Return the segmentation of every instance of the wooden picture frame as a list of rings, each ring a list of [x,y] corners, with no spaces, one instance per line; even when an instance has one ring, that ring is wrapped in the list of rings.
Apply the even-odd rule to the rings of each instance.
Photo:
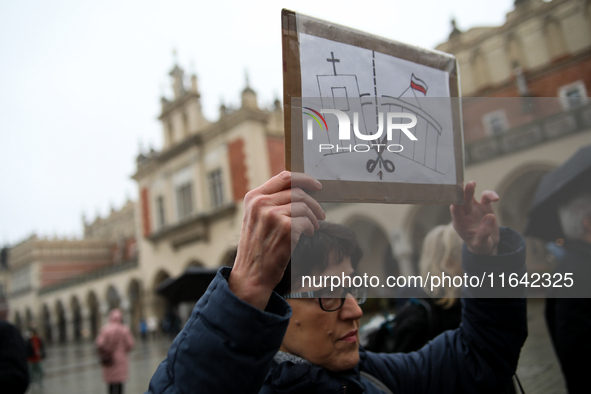
[[[311,194],[320,202],[351,202],[457,204],[463,203],[463,181],[464,163],[460,95],[457,62],[452,55],[411,46],[283,9],[282,14],[282,30],[284,97],[285,161],[287,170],[307,173],[318,178],[323,184],[322,191]],[[434,176],[431,182],[405,182],[377,179],[375,172],[371,174],[376,180],[324,179],[309,172],[305,165],[304,152],[305,147],[303,115],[307,113],[302,110],[307,99],[302,94],[302,60],[306,61],[305,53],[301,40],[308,42],[330,42],[337,46],[345,43],[348,47],[371,51],[374,57],[373,69],[375,86],[376,64],[375,57],[379,56],[385,59],[400,59],[399,62],[408,62],[439,73],[439,81],[444,75],[447,81],[439,84],[446,94],[436,99],[445,101],[449,107],[447,114],[449,128],[445,128],[446,136],[446,160],[447,170],[445,182],[439,183]],[[410,80],[413,91],[426,92],[421,85],[422,81],[413,74]],[[335,77],[339,77],[335,63],[341,62],[328,52],[326,62],[332,62]],[[427,148],[421,157],[407,166],[420,164],[427,167]],[[379,164],[380,168],[384,162],[379,154],[375,162],[382,160]],[[377,109],[379,97],[376,90],[375,102]],[[442,149],[435,145],[435,155]],[[312,86],[307,81],[305,86]],[[437,172],[436,168],[431,170]]]

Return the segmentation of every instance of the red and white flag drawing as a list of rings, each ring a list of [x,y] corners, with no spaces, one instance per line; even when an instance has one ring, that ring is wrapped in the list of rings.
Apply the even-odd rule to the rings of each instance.
[[[414,90],[421,92],[425,95],[426,95],[428,88],[427,84],[422,80],[416,77],[413,72],[411,76],[410,87]]]

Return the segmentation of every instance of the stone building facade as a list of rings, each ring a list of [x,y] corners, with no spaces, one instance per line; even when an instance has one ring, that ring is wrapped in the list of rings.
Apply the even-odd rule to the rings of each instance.
[[[7,266],[4,272],[7,285],[5,291],[8,297],[11,320],[22,330],[35,326],[48,341],[64,341],[96,334],[110,307],[120,306],[121,298],[111,283],[106,284],[104,289],[100,289],[100,279],[112,272],[119,273],[131,267],[137,267],[137,251],[135,240],[135,203],[128,201],[120,210],[112,209],[109,215],[103,218],[97,217],[94,222],[89,224],[83,219],[84,239],[56,239],[40,238],[34,235],[9,249],[7,259]]]
[[[139,199],[137,203],[129,201],[119,210],[112,210],[106,218],[97,217],[91,224],[83,218],[84,239],[67,242],[79,244],[99,244],[103,246],[104,264],[56,282],[47,282],[39,272],[48,268],[46,262],[35,262],[27,272],[35,284],[21,290],[19,273],[23,264],[14,259],[9,259],[7,279],[13,285],[8,290],[12,320],[18,322],[22,330],[31,325],[40,326],[47,339],[58,341],[94,337],[105,322],[109,310],[117,306],[123,310],[125,319],[136,333],[141,318],[162,322],[170,308],[165,299],[156,294],[155,289],[165,279],[178,276],[189,266],[216,267],[232,263],[242,218],[242,200],[246,193],[283,169],[283,120],[281,106],[277,100],[270,110],[259,108],[255,91],[247,85],[242,92],[240,108],[232,109],[221,106],[219,120],[211,123],[202,115],[196,75],[191,76],[186,82],[183,69],[176,65],[170,73],[174,96],[161,99],[162,107],[161,119],[164,138],[163,150],[141,153],[137,158],[137,172],[133,177],[138,181]],[[16,245],[9,251],[16,257],[24,245]],[[49,244],[60,250],[56,240],[50,240]],[[31,249],[31,240],[23,242]]]
[[[13,319],[18,328],[24,329],[31,326],[40,327],[47,337],[52,338],[52,333],[58,332],[56,339],[65,340],[65,330],[56,329],[53,325],[64,327],[65,321],[65,311],[70,309],[70,304],[63,302],[59,302],[52,304],[46,304],[39,295],[43,290],[101,268],[109,266],[112,262],[111,244],[101,239],[95,240],[41,239],[36,236],[32,236],[22,242],[10,248],[8,259],[9,273],[9,279],[7,292],[10,300],[9,305]],[[48,315],[53,315],[59,317],[53,323],[43,318]]]
[[[140,200],[138,204],[140,232],[138,242],[141,258],[141,276],[146,288],[151,290],[146,293],[147,316],[162,319],[167,312],[165,301],[152,291],[166,278],[178,276],[189,266],[215,267],[232,264],[242,220],[242,200],[247,191],[261,184],[283,168],[283,124],[282,111],[278,102],[269,110],[259,108],[256,93],[248,86],[242,91],[240,108],[231,110],[221,105],[219,120],[214,123],[207,121],[201,111],[200,96],[195,75],[190,77],[191,84],[186,88],[184,81],[184,71],[176,65],[171,72],[174,97],[170,99],[162,98],[162,112],[159,118],[163,124],[164,144],[162,151],[139,156],[137,160],[137,173],[133,176],[138,182]]]
[[[461,32],[454,26],[448,41],[439,45],[436,49],[456,55],[461,75],[461,90],[463,96],[478,97],[514,97],[528,95],[540,97],[566,97],[575,87],[580,86],[580,94],[586,93],[591,80],[589,51],[591,42],[591,33],[590,29],[591,3],[586,0],[555,0],[548,2],[541,0],[522,0],[515,2],[515,9],[507,14],[506,22],[502,26],[473,28],[465,32]]]
[[[454,25],[448,41],[439,45],[436,49],[454,54],[458,60],[462,85],[466,174],[472,179],[489,181],[506,172],[505,178],[490,186],[500,191],[499,215],[502,222],[522,232],[537,185],[543,176],[575,153],[579,147],[590,144],[591,112],[588,95],[591,84],[591,2],[584,0],[521,0],[515,2],[515,9],[507,14],[506,22],[499,27],[475,28],[461,33]],[[530,270],[550,270],[551,266],[544,257],[546,250],[540,240],[528,239],[528,266]]]

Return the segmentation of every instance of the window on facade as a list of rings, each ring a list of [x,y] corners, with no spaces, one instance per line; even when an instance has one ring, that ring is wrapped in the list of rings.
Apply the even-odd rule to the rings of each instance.
[[[502,133],[509,129],[508,124],[506,116],[504,110],[499,110],[486,114],[483,118],[483,122],[485,129],[489,135],[496,135]]]
[[[178,220],[181,221],[190,217],[193,211],[192,188],[192,183],[188,182],[177,186],[176,190],[177,206]]]
[[[208,180],[210,192],[210,199],[212,208],[216,208],[222,206],[224,202],[223,184],[222,173],[221,169],[219,168],[208,173]]]
[[[156,200],[157,220],[158,229],[161,230],[165,227],[166,223],[165,218],[164,197],[162,196],[158,196]]]
[[[586,104],[587,102],[587,93],[585,85],[583,81],[578,81],[573,83],[563,86],[559,89],[559,97],[561,97],[562,106],[566,110],[573,109]]]

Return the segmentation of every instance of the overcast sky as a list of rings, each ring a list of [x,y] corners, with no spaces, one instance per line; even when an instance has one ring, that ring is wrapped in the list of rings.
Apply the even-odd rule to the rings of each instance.
[[[82,213],[90,220],[121,206],[127,198],[137,198],[137,186],[130,176],[135,172],[135,160],[141,144],[145,150],[151,146],[159,150],[162,144],[161,128],[158,120],[160,95],[170,93],[169,72],[173,64],[172,49],[177,48],[179,65],[189,72],[197,72],[205,116],[215,122],[220,103],[238,107],[247,69],[251,86],[258,94],[259,106],[270,106],[275,97],[282,98],[280,10],[286,8],[411,44],[431,48],[446,40],[450,30],[450,19],[454,16],[461,31],[477,26],[499,26],[513,7],[513,0],[323,1],[319,0],[217,1],[77,1],[5,0],[0,3],[0,245],[19,242],[34,232],[43,236],[82,236]]]

